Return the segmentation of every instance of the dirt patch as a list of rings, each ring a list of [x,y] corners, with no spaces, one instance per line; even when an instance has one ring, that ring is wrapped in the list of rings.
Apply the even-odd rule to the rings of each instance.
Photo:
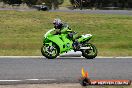
[[[0,85],[0,88],[83,88],[78,84],[25,84],[23,85]]]
[[[15,85],[0,85],[0,88],[132,88],[132,86],[94,86],[82,87],[80,84],[74,83],[70,84],[29,84]]]

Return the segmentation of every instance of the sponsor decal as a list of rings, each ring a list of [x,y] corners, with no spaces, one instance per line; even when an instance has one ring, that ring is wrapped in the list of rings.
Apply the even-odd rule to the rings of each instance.
[[[83,67],[81,71],[82,75],[82,76],[79,81],[81,82],[79,83],[83,86],[94,85],[131,85],[131,81],[129,80],[91,80],[89,77],[88,71],[86,72],[85,72]]]

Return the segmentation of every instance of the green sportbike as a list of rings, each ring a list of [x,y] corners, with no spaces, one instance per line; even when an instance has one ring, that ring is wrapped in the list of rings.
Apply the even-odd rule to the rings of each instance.
[[[49,59],[54,59],[61,54],[66,53],[69,51],[74,50],[76,53],[76,51],[80,51],[82,52],[82,56],[88,59],[92,59],[96,57],[97,55],[97,49],[93,44],[89,43],[89,41],[92,37],[92,35],[91,34],[87,34],[79,36],[78,39],[79,44],[79,48],[75,50],[73,47],[72,43],[73,45],[73,43],[72,39],[71,39],[67,37],[68,33],[67,35],[68,32],[70,32],[72,31],[68,29],[68,27],[64,27],[67,28],[67,29],[67,33],[66,33],[62,33],[57,35],[52,34],[52,32],[56,29],[54,28],[50,30],[44,35],[43,42],[43,46],[41,47],[41,51],[42,55]]]

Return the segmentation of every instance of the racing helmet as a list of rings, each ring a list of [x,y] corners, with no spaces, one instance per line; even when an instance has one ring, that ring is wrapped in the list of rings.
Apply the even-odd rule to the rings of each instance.
[[[58,18],[53,21],[54,27],[56,29],[61,29],[63,25],[63,22],[59,19]]]

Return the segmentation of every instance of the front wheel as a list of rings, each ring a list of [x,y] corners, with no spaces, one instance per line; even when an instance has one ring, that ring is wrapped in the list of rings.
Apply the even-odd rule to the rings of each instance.
[[[86,47],[90,47],[88,48],[90,49],[82,50],[82,56],[88,59],[92,59],[96,57],[97,55],[97,49],[93,44],[89,43],[88,44],[87,42]]]
[[[41,51],[42,55],[49,59],[54,59],[59,55],[59,51],[57,45],[55,44],[51,45],[53,46],[44,45],[41,47]]]

